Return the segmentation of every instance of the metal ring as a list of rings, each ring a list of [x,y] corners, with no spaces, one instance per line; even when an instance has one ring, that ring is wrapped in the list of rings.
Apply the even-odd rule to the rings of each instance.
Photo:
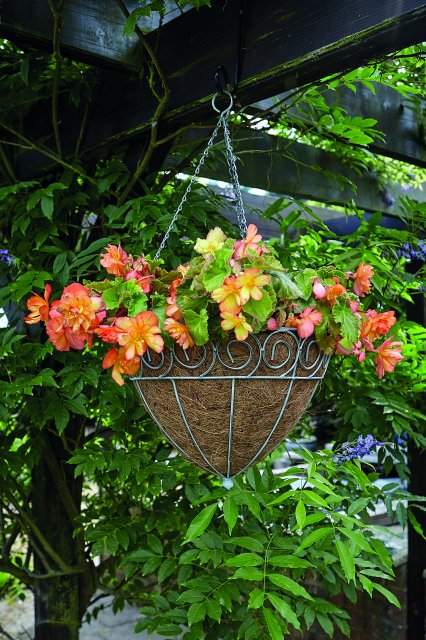
[[[222,115],[229,114],[232,108],[234,103],[232,95],[229,91],[224,91],[223,94],[228,96],[230,101],[230,103],[227,108],[222,111],[222,110],[216,107],[216,99],[220,96],[221,98],[221,93],[217,93],[213,96],[212,103],[212,107],[214,110]]]

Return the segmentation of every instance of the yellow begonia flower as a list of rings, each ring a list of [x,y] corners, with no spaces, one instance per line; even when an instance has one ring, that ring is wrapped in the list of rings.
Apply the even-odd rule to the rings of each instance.
[[[222,247],[226,239],[226,237],[224,233],[220,227],[216,227],[210,231],[205,239],[198,239],[193,249],[198,253],[205,255],[211,254],[218,249]]]

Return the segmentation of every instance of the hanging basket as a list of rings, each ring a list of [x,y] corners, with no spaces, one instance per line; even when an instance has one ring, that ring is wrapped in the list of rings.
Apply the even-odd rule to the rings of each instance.
[[[185,351],[177,347],[159,354],[148,352],[141,360],[140,374],[132,378],[142,402],[170,444],[187,459],[205,471],[222,476],[224,488],[232,488],[232,477],[260,461],[282,442],[302,416],[319,382],[326,372],[330,356],[320,350],[315,339],[300,339],[295,330],[282,328],[272,332],[262,332],[257,335],[251,335],[244,341],[231,340],[222,344],[211,343]]]

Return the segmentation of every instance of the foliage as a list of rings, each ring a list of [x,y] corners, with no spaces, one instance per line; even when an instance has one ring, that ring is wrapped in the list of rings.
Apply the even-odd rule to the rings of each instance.
[[[97,367],[102,351],[98,344],[81,353],[54,351],[42,327],[23,323],[27,297],[51,281],[55,299],[69,280],[98,280],[98,257],[102,246],[122,242],[130,255],[149,254],[166,231],[183,190],[182,182],[164,168],[152,153],[156,143],[148,139],[143,160],[135,168],[120,147],[81,152],[96,72],[87,66],[64,60],[58,77],[56,58],[37,52],[24,53],[8,42],[2,52],[1,130],[0,245],[11,259],[0,259],[0,305],[5,311],[10,326],[0,329],[1,364],[0,395],[1,440],[0,499],[2,551],[0,570],[11,577],[0,593],[17,593],[17,580],[39,594],[40,584],[78,574],[83,612],[96,591],[113,596],[114,611],[131,602],[142,606],[139,627],[171,638],[182,632],[188,638],[281,638],[294,629],[310,627],[315,618],[330,636],[335,626],[348,633],[347,614],[329,599],[341,591],[352,601],[360,590],[396,601],[381,581],[393,577],[390,558],[369,518],[376,505],[383,500],[392,518],[414,522],[424,502],[393,483],[380,489],[375,483],[377,473],[357,460],[336,465],[332,452],[302,452],[302,463],[275,477],[268,462],[250,471],[226,495],[215,480],[175,457],[139,404],[131,385],[118,386]],[[365,360],[355,371],[352,359],[334,359],[314,405],[329,423],[338,441],[369,433],[385,443],[382,454],[385,471],[408,475],[405,434],[417,445],[424,448],[424,328],[404,320],[404,310],[419,298],[424,281],[424,264],[400,252],[405,242],[416,247],[424,235],[425,207],[404,198],[404,230],[381,228],[379,213],[368,218],[358,211],[360,226],[352,236],[338,238],[317,219],[316,226],[302,219],[302,206],[285,218],[288,199],[279,199],[264,215],[278,220],[282,237],[272,243],[284,268],[315,269],[325,264],[353,273],[361,262],[373,265],[375,274],[364,302],[366,308],[395,308],[402,319],[393,329],[402,337],[404,358],[392,377],[379,381],[371,375],[374,364]],[[188,203],[169,238],[162,258],[169,271],[190,260],[195,240],[217,225],[232,237],[234,230],[217,212],[224,200],[201,186],[188,196]],[[337,108],[333,114],[333,144],[362,167],[367,155],[373,166],[384,167],[368,148],[368,138],[378,135],[374,122],[351,121]],[[52,132],[41,138],[29,114],[52,114],[60,93],[63,107],[82,120],[80,130],[68,132],[66,152],[57,141],[66,134],[52,116]],[[40,495],[49,486],[48,508],[61,514],[62,529],[73,523],[67,540],[39,513]],[[306,118],[313,118],[303,134],[320,147],[315,110],[319,104],[312,85],[302,99],[310,103]],[[408,51],[407,66],[407,87],[412,85],[417,52]],[[362,69],[351,78],[337,77],[331,82],[373,81]],[[190,166],[194,148],[183,158],[179,149],[175,150],[181,167]],[[33,163],[31,175],[20,174],[29,152]],[[373,67],[382,71],[373,82],[382,82],[387,61]],[[324,592],[318,597],[314,581]],[[348,134],[356,129],[358,142]]]

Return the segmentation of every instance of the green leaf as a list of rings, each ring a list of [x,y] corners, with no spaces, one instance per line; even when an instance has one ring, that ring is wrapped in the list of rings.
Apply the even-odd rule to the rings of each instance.
[[[225,522],[228,523],[229,535],[231,535],[237,521],[238,517],[238,509],[237,505],[235,501],[231,496],[226,496],[223,506],[223,510]]]
[[[399,608],[401,608],[401,605],[396,596],[390,591],[384,587],[380,584],[376,583],[372,583],[375,589],[381,593],[389,602]]]
[[[269,600],[274,607],[286,621],[293,625],[296,629],[300,630],[301,629],[299,621],[297,616],[293,609],[283,599],[272,593],[268,593],[267,596]]]
[[[204,531],[210,523],[217,508],[217,503],[206,507],[193,519],[189,526],[187,531],[186,536],[182,544],[184,544],[200,536]]]
[[[332,309],[333,318],[340,324],[343,338],[350,344],[357,342],[360,323],[360,319],[350,310],[345,300],[338,300]]]
[[[313,545],[314,543],[318,541],[324,537],[332,531],[332,527],[321,527],[321,528],[314,530],[303,539],[297,550],[298,552]]]
[[[304,504],[302,500],[299,500],[299,501],[296,508],[295,515],[296,519],[299,529],[302,529],[306,519],[306,509]]]
[[[291,278],[287,274],[275,271],[270,271],[271,276],[273,276],[273,286],[279,298],[294,299],[303,297],[303,293]]]
[[[344,527],[339,527],[338,529],[358,546],[359,548],[372,554],[377,554],[371,547],[365,538],[362,534],[349,529]]]
[[[157,580],[159,584],[162,582],[173,573],[176,567],[176,561],[172,558],[166,558],[161,565],[158,571]]]
[[[187,615],[188,617],[188,625],[190,626],[204,619],[206,615],[206,606],[204,602],[200,602],[198,603],[194,603],[189,607]]]
[[[280,574],[276,574],[268,574],[268,578],[272,583],[289,592],[296,596],[304,597],[305,599],[312,600],[312,596],[308,593],[304,587],[299,584],[294,580],[286,576]]]
[[[158,537],[152,534],[148,534],[147,539],[147,543],[149,547],[154,553],[158,555],[162,555],[163,553],[163,546],[161,542]]]
[[[268,563],[273,566],[276,566],[284,568],[309,568],[313,566],[311,562],[293,555],[281,555],[269,558]]]
[[[146,294],[142,291],[137,295],[132,296],[128,305],[128,316],[133,317],[139,313],[147,310],[147,301],[148,299]]]
[[[114,288],[110,288],[102,292],[102,298],[105,304],[106,310],[117,309],[120,302],[120,298],[118,290]]]
[[[41,208],[44,215],[51,221],[52,219],[54,205],[53,200],[53,196],[51,196],[43,195],[41,199]]]
[[[183,317],[191,335],[196,345],[199,346],[203,345],[209,340],[208,327],[208,315],[206,309],[201,309],[200,313],[197,313],[191,309],[182,310]]]
[[[352,580],[355,581],[355,566],[353,556],[348,546],[341,541],[340,539],[336,539],[336,546],[342,567],[348,582]]]
[[[210,598],[206,600],[206,608],[207,614],[211,619],[216,620],[219,624],[221,620],[222,611],[222,608],[218,602],[215,600]]]
[[[262,298],[259,300],[255,300],[251,299],[245,304],[243,308],[243,312],[249,314],[261,322],[263,322],[272,314],[273,308],[271,297],[267,291],[263,288],[262,294]]]
[[[202,276],[202,277],[206,290],[210,292],[222,285],[226,277],[228,277],[231,273],[231,268],[229,264],[229,261],[233,253],[233,248],[222,247],[214,252],[214,258]]]
[[[263,607],[263,613],[264,617],[270,636],[270,640],[283,640],[284,636],[281,628],[273,612],[269,609]]]
[[[348,508],[348,512],[347,512],[349,516],[354,515],[366,508],[370,501],[370,498],[359,498],[350,504]]]
[[[230,566],[241,567],[249,567],[262,565],[264,561],[262,557],[257,554],[253,553],[242,553],[227,560],[226,565]]]
[[[333,624],[327,614],[323,613],[317,612],[316,616],[321,626],[325,632],[326,633],[331,637],[333,636],[334,630]]]
[[[259,608],[263,605],[265,596],[264,592],[260,589],[256,587],[255,589],[251,591],[248,603],[248,608],[254,609],[258,609]]]
[[[263,572],[258,569],[254,567],[241,567],[233,574],[232,579],[241,579],[253,581],[257,582],[259,581],[263,581],[264,576]]]
[[[55,424],[57,429],[60,434],[64,431],[69,421],[70,417],[69,411],[67,409],[62,403],[56,403],[55,406],[54,416]]]
[[[262,543],[254,538],[246,536],[240,537],[233,537],[228,541],[224,541],[238,546],[240,546],[243,548],[262,553],[264,549],[264,547]]]

